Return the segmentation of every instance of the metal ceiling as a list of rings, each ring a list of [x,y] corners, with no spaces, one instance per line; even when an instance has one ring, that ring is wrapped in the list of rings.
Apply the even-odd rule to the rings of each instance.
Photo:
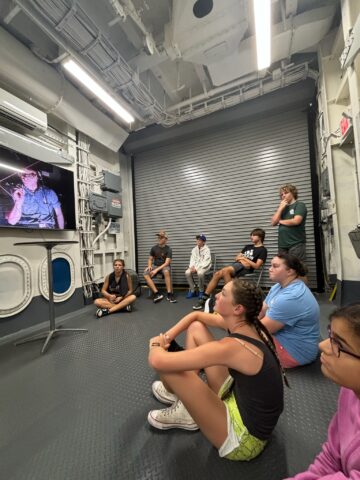
[[[136,121],[129,130],[135,130],[154,123],[170,126],[205,115],[305,79],[309,76],[316,79],[316,52],[318,43],[326,36],[336,21],[339,0],[272,0],[272,66],[265,72],[256,71],[256,55],[252,6],[252,0],[105,0],[99,2],[95,0],[2,0],[0,7],[0,23],[43,60],[56,66],[65,55],[72,55],[109,90],[129,105]],[[93,103],[97,101],[83,91]]]

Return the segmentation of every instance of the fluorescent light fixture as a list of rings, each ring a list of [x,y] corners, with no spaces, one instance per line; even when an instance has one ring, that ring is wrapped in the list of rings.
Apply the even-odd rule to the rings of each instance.
[[[0,168],[2,168],[13,171],[21,173],[24,171],[21,169],[19,169],[3,163],[0,163]]]
[[[271,0],[253,0],[255,23],[257,58],[258,70],[264,69],[270,66],[271,60]]]
[[[122,118],[125,122],[130,123],[134,122],[135,118],[113,98],[94,80],[86,73],[84,69],[77,64],[77,63],[70,59],[63,62],[62,64],[65,69],[70,73],[79,81],[89,90],[94,94],[107,106],[115,113]]]

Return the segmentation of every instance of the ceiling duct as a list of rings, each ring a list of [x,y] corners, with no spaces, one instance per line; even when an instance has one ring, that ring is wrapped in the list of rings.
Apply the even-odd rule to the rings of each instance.
[[[27,103],[6,91],[0,88],[0,123],[3,125],[22,133],[30,133],[34,135],[40,135],[46,132],[47,128],[47,115],[40,110]]]
[[[0,84],[12,93],[31,103],[46,112],[50,112],[86,135],[112,150],[117,151],[127,138],[128,133],[95,107],[53,67],[40,60],[26,47],[0,26],[0,62],[2,66],[0,70]]]

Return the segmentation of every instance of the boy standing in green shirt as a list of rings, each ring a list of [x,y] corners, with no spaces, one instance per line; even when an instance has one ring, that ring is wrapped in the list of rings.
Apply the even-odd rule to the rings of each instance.
[[[280,203],[275,213],[272,218],[271,222],[273,226],[279,225],[278,243],[279,253],[289,253],[304,261],[306,260],[306,242],[305,225],[307,213],[306,205],[302,202],[298,200],[298,193],[297,189],[294,185],[288,184],[280,187]]]

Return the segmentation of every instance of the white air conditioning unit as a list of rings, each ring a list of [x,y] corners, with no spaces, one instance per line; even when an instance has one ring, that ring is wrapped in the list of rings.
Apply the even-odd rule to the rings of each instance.
[[[4,90],[0,88],[0,124],[16,131],[20,131],[22,133],[30,133],[34,135],[39,135],[45,133],[47,126],[47,115],[38,109],[29,104]]]

